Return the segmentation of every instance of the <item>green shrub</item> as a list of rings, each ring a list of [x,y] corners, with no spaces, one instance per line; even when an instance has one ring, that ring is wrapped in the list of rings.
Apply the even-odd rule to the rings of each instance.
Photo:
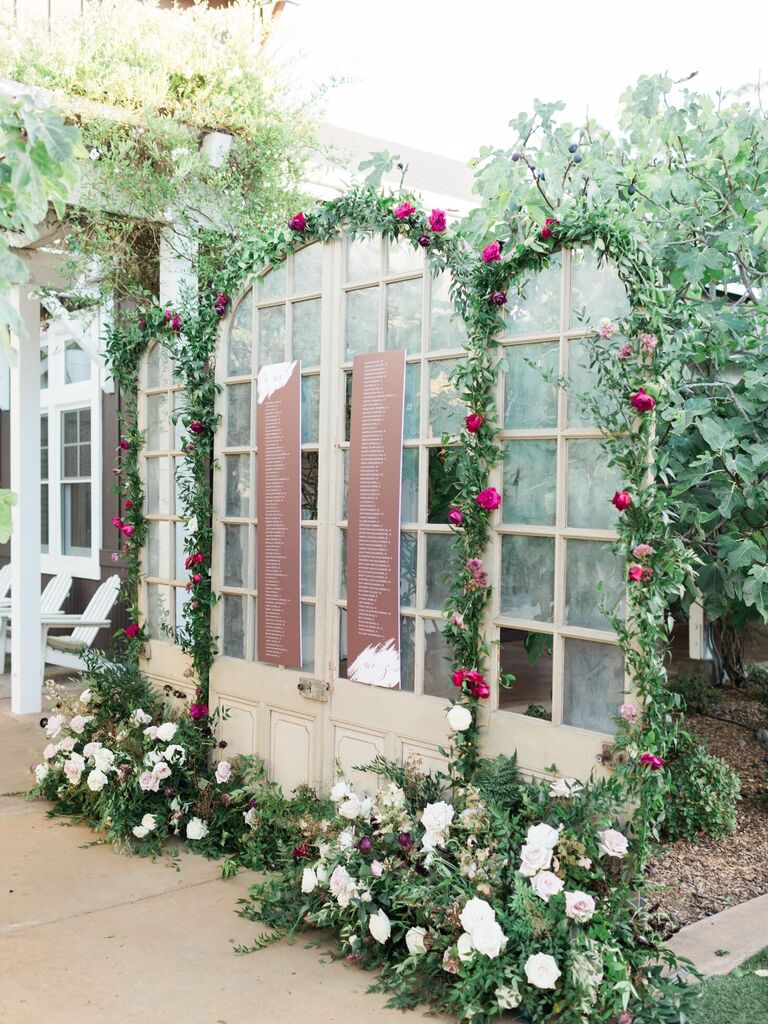
[[[768,707],[768,668],[758,665],[752,664],[747,668],[746,675],[747,686],[750,694],[759,700]]]
[[[666,685],[669,691],[677,694],[682,698],[685,711],[690,714],[699,714],[705,712],[708,707],[721,704],[723,699],[722,693],[710,684],[703,675],[698,674],[669,679]]]
[[[688,738],[668,764],[671,784],[665,820],[663,826],[666,837],[670,840],[683,839],[695,841],[703,836],[716,839],[722,839],[732,834],[736,826],[736,804],[740,797],[740,778],[723,759],[710,754],[703,745]]]

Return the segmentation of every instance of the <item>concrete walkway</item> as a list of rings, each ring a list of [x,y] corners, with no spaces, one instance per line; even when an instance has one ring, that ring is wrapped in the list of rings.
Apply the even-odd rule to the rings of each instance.
[[[675,953],[691,960],[705,977],[727,974],[748,959],[768,946],[768,895],[763,895],[741,904],[729,908],[711,917],[706,918],[685,927],[670,940],[669,945]]]
[[[250,944],[263,928],[235,915],[236,903],[256,877],[248,872],[222,882],[215,863],[182,851],[178,872],[167,862],[120,855],[83,826],[69,826],[45,816],[45,804],[5,795],[29,788],[29,764],[38,760],[44,737],[36,715],[21,719],[10,714],[9,701],[0,699],[0,1021],[4,1024],[36,1024],[53,1019],[59,1024],[144,1024],[295,1024],[300,1021],[335,1024],[419,1024],[449,1020],[444,1017],[428,1017],[426,1008],[406,1014],[385,1008],[383,996],[365,994],[372,976],[339,962],[321,964],[316,948],[307,949],[304,937],[293,948],[282,942],[246,957],[233,954],[234,944]]]

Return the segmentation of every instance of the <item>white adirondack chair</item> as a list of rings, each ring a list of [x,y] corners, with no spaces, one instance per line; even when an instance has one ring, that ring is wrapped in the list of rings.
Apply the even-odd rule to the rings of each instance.
[[[11,565],[9,564],[0,568],[0,599],[6,598],[9,592],[11,585]]]
[[[73,579],[69,573],[60,573],[53,577],[48,583],[44,589],[40,599],[41,614],[44,615],[58,612],[71,590]],[[0,610],[0,671],[4,672],[7,652],[7,642],[9,634],[10,610],[8,603],[4,601]],[[0,570],[0,591],[2,588],[2,570]]]
[[[108,617],[118,596],[121,580],[117,574],[102,582],[82,614],[41,616],[43,655],[44,664],[54,664],[77,669],[84,667],[79,654],[92,645],[99,630],[110,626],[111,622]],[[67,635],[48,636],[48,629],[74,626],[71,633]]]

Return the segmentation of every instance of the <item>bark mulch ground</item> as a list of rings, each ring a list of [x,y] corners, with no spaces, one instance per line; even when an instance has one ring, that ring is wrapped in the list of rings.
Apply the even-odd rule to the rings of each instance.
[[[691,731],[706,743],[710,752],[724,759],[740,775],[742,796],[737,813],[737,827],[734,835],[719,841],[705,839],[697,843],[682,841],[665,844],[659,858],[652,863],[649,873],[658,890],[659,914],[667,918],[667,928],[670,934],[685,925],[768,892],[768,749],[756,739],[756,730],[768,727],[768,708],[742,691],[733,689],[723,691],[723,703],[708,709],[706,714],[689,716],[688,723]]]

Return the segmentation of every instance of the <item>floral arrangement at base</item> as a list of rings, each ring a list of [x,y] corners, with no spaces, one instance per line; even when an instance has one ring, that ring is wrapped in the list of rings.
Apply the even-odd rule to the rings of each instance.
[[[369,768],[382,776],[382,784],[373,796],[365,796],[343,779],[331,791],[335,813],[301,844],[278,876],[255,886],[242,914],[276,928],[274,937],[293,936],[307,926],[333,930],[349,965],[379,971],[373,988],[390,993],[390,1005],[406,1009],[428,1000],[439,1010],[482,1024],[513,1009],[529,1020],[581,1024],[586,1021],[650,1024],[683,1020],[688,989],[663,972],[676,961],[658,940],[644,907],[642,878],[635,869],[635,840],[613,816],[614,803],[604,782],[585,787],[573,779],[526,783],[518,776],[513,758],[481,762],[475,785],[422,774],[414,762],[402,768],[380,758]]]

